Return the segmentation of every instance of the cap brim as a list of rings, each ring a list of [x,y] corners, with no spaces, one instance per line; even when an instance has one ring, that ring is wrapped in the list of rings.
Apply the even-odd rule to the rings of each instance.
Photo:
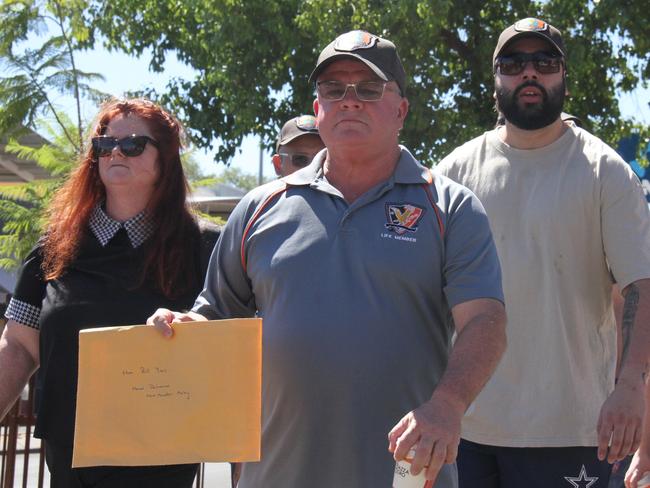
[[[541,33],[533,31],[523,32],[517,34],[513,36],[502,46],[500,50],[493,58],[493,62],[514,42],[527,37],[532,37],[541,39],[545,41],[553,47],[561,56],[565,57],[565,54],[559,46],[549,37]]]
[[[313,136],[320,137],[319,133],[317,132],[303,132],[301,133],[292,135],[276,143],[276,152],[279,151],[280,146],[282,146],[288,144],[297,139],[301,137],[306,136],[312,135]]]
[[[311,135],[319,137],[318,136],[320,135],[316,132],[304,132],[299,134],[295,134],[286,138],[278,143],[278,145],[285,145],[293,141],[298,138],[305,136]]]
[[[360,56],[353,53],[341,53],[332,56],[326,59],[315,68],[310,75],[309,82],[315,82],[320,73],[330,64],[335,61],[343,59],[350,58],[360,61],[367,65],[378,77],[385,81],[391,81],[375,64]]]

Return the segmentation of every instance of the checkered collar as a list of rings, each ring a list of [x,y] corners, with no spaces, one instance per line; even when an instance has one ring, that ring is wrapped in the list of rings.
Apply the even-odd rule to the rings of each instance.
[[[146,214],[144,210],[124,222],[118,222],[107,215],[103,209],[101,203],[94,208],[89,221],[89,226],[93,233],[104,248],[121,228],[125,229],[132,247],[136,248],[143,244],[152,234],[154,229],[153,224]]]

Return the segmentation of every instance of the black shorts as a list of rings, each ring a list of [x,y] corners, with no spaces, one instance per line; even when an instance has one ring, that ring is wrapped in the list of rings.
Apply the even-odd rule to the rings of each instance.
[[[461,440],[457,462],[460,488],[607,488],[612,466],[606,462],[597,460],[597,447],[524,448],[489,446]]]
[[[631,455],[620,461],[613,464],[612,470],[612,474],[611,474],[608,488],[625,488],[624,481],[625,475],[631,463],[633,457]]]

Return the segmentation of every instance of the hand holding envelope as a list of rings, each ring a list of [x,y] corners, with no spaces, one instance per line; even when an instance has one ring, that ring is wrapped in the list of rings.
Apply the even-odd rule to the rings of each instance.
[[[182,323],[174,324],[174,336],[171,340],[163,337],[151,326],[116,327],[84,330],[79,335],[79,370],[73,467],[105,465],[122,466],[154,465],[203,462],[237,462],[258,461],[260,457],[262,321],[256,318]]]

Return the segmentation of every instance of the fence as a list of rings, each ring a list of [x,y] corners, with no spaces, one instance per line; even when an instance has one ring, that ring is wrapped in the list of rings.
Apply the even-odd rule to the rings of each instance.
[[[0,423],[0,488],[12,488],[16,487],[29,488],[43,488],[46,475],[44,446],[39,439],[32,438],[32,434],[36,419],[34,412],[34,376],[30,381],[28,387]],[[204,488],[205,466],[201,464],[196,479],[195,488]]]
[[[32,377],[25,394],[20,397],[0,424],[0,438],[1,442],[0,449],[0,488],[11,488],[18,486],[25,488],[44,487],[45,464],[44,447],[40,440],[32,438],[32,433],[36,420],[33,407],[34,385],[34,377]],[[37,473],[35,481],[30,475],[34,470],[33,462],[37,462]],[[16,479],[17,473],[21,474],[20,479]]]

